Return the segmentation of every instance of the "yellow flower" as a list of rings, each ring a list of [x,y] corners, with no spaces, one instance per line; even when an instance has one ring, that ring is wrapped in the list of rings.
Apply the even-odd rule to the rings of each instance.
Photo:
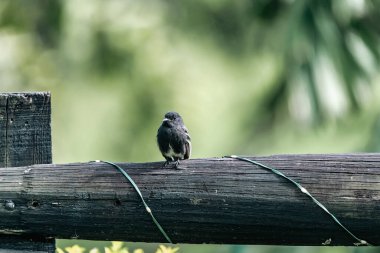
[[[105,253],[129,253],[128,249],[126,247],[122,247],[125,245],[123,245],[124,243],[123,242],[119,242],[113,241],[111,247],[105,247]]]
[[[95,248],[94,248],[90,250],[89,253],[100,253],[99,249]]]
[[[156,252],[157,253],[175,253],[180,249],[177,247],[175,248],[167,247],[164,245],[160,245]]]
[[[83,248],[77,245],[73,245],[72,247],[66,247],[65,250],[69,253],[83,253],[85,252],[85,248]]]

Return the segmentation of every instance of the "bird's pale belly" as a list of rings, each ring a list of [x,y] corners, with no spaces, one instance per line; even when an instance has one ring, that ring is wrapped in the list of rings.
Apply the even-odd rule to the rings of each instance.
[[[164,153],[165,156],[175,158],[173,157],[177,158],[182,159],[184,158],[184,155],[179,153],[175,153],[173,148],[172,148],[170,144],[169,143],[169,147],[168,151]]]

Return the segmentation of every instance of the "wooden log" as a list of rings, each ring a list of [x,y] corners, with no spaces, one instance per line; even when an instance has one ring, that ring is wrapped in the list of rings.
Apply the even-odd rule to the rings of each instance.
[[[287,181],[280,177],[255,165],[237,160],[224,158],[181,160],[180,169],[162,168],[162,163],[124,163],[120,164],[136,182],[147,202],[157,219],[174,242],[181,243],[256,244],[281,245],[354,245],[355,241],[309,198]],[[102,163],[78,163],[57,165],[38,165],[1,169],[0,201],[11,200],[15,203],[14,209],[8,210],[4,207],[0,207],[0,233],[12,233],[23,236],[90,239],[95,240],[118,240],[148,242],[165,242],[165,239],[156,227],[142,205],[141,201],[129,182],[112,166]],[[380,218],[379,214],[380,188],[380,154],[346,154],[344,155],[282,155],[251,158],[267,165],[275,167],[302,185],[340,219],[343,224],[359,237],[375,245],[380,244]]]
[[[52,162],[51,141],[50,116],[50,93],[41,92],[37,93],[0,93],[0,167],[22,166],[34,164],[44,164]],[[7,228],[0,226],[2,236],[0,236],[0,252],[55,252],[55,244],[53,239],[33,235],[25,237],[21,236],[12,236],[13,232],[7,232]],[[0,168],[0,185],[6,184],[7,179],[3,178],[3,172]],[[2,209],[5,209],[6,200],[3,199],[1,203]]]

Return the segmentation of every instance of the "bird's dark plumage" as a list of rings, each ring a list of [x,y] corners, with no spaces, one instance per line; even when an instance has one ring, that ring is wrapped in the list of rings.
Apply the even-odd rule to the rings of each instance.
[[[179,160],[188,159],[191,153],[191,140],[187,129],[185,126],[181,117],[178,113],[174,112],[169,112],[165,114],[165,117],[161,125],[158,130],[157,137],[157,141],[159,148],[167,163],[171,161],[176,161],[177,165]]]

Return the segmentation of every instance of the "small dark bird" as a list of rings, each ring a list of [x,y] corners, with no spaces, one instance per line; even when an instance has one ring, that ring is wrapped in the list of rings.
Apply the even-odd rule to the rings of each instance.
[[[175,165],[176,169],[180,160],[189,159],[191,152],[191,140],[187,129],[185,126],[181,116],[176,112],[169,112],[165,114],[164,119],[161,125],[158,130],[157,137],[157,142],[160,150],[163,156],[166,160],[164,167],[172,161],[175,161]]]

